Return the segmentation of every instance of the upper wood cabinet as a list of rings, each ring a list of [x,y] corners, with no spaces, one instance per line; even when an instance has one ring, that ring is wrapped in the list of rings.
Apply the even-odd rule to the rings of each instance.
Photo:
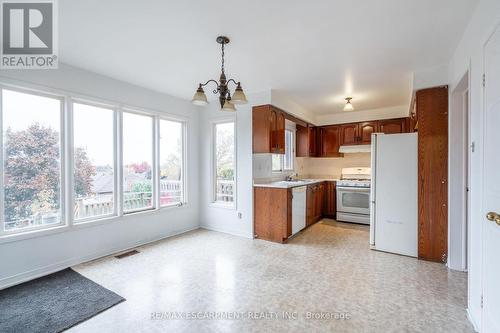
[[[325,127],[320,127],[319,130],[318,142],[319,150],[318,156],[323,157],[341,157],[344,155],[339,152],[341,137],[341,126],[327,126]]]
[[[355,145],[358,143],[359,129],[358,123],[354,123],[352,124],[344,124],[340,126],[341,136],[341,145]]]
[[[315,127],[308,125],[304,126],[298,125],[296,127],[296,157],[312,157],[316,156],[316,151],[317,137],[316,139],[317,132]]]
[[[358,143],[361,144],[371,144],[371,135],[374,133],[379,131],[378,126],[379,128],[379,125],[377,121],[372,121],[368,122],[365,122],[359,123],[359,138]]]
[[[409,132],[407,129],[407,118],[396,118],[398,119],[394,119],[380,120],[378,122],[379,127],[378,131],[383,133],[386,134],[391,134],[404,133]]]
[[[285,154],[285,113],[282,111],[270,105],[254,106],[253,109],[252,115],[253,137],[253,153],[266,153]]]

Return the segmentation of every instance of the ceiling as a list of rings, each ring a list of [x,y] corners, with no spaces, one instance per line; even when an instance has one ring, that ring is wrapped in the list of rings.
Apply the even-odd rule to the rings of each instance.
[[[448,63],[478,0],[321,0],[311,1],[269,0],[197,1],[60,0],[59,29],[60,60],[65,63],[185,99],[191,98],[199,82],[218,77],[220,70],[220,45],[215,42],[216,36],[223,34],[231,38],[231,42],[226,48],[226,74],[241,81],[246,93],[259,92],[271,89],[279,91],[309,111],[318,114],[342,112],[344,96],[352,96],[356,111],[407,104],[410,96],[412,72]]]

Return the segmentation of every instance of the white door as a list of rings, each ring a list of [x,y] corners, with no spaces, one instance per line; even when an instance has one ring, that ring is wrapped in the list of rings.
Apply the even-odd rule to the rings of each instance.
[[[484,135],[484,152],[483,207],[483,281],[483,324],[484,332],[491,333],[500,332],[500,133],[499,129],[500,119],[500,26],[485,45],[485,63],[486,87],[484,93],[485,100]]]

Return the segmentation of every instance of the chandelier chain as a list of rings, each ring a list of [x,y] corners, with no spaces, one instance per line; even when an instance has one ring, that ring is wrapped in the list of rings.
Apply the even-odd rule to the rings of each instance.
[[[223,45],[221,46],[222,50],[222,61],[221,70],[223,74],[224,72],[224,55],[225,55],[224,51],[224,47],[225,43],[224,42],[220,45]]]

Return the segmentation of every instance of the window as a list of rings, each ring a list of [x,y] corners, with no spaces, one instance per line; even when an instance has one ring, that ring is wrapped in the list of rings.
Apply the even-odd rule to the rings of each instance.
[[[285,154],[272,154],[272,172],[294,171],[293,163],[294,159],[294,134],[292,130],[287,129],[285,132]]]
[[[160,188],[160,206],[165,206],[182,203],[184,200],[184,194],[183,147],[183,131],[184,125],[180,122],[160,119]]]
[[[152,179],[153,175],[153,118],[149,116],[136,114],[127,112],[123,112],[123,208],[124,212],[130,212],[143,210],[153,208],[153,183]]]
[[[73,187],[74,201],[74,215],[75,221],[114,214],[115,183],[114,166],[115,162],[114,137],[114,110],[78,103],[73,103],[73,125],[74,147],[73,151],[74,169]]]
[[[218,203],[223,203],[229,205],[234,205],[236,191],[235,180],[235,129],[234,122],[228,122],[224,123],[218,123],[214,125],[214,136],[215,142],[214,157],[215,175],[214,190],[215,196],[214,201]]]
[[[61,190],[62,186],[61,155],[61,118],[62,102],[58,99],[3,89],[2,94],[2,149],[4,158],[2,167],[3,187],[1,195],[2,211],[4,224],[3,231],[16,231],[28,228],[53,226],[62,223],[62,209]]]

